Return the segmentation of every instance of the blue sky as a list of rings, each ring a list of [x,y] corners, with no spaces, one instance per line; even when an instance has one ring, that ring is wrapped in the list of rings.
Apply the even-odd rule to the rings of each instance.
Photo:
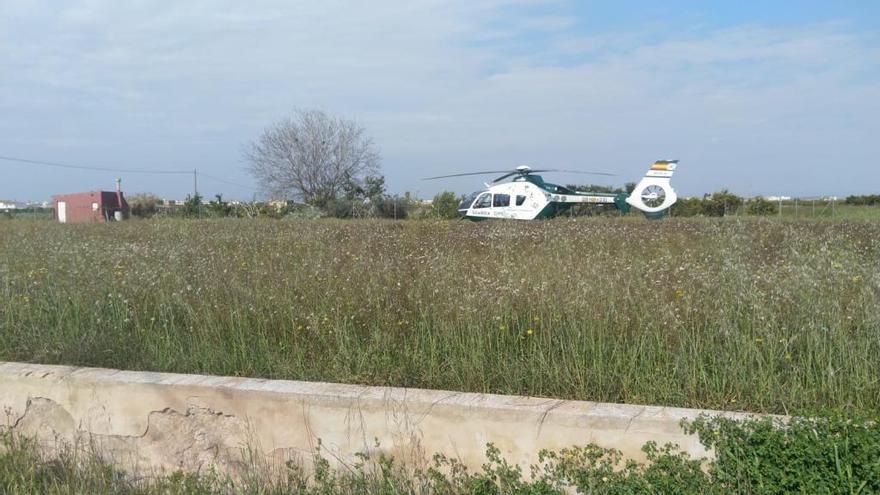
[[[430,196],[442,189],[464,192],[480,188],[479,178],[424,182],[420,177],[521,165],[609,171],[620,176],[594,182],[619,183],[637,179],[655,158],[679,158],[682,163],[673,183],[681,194],[692,195],[727,187],[741,194],[836,195],[880,192],[880,180],[874,169],[880,119],[880,1],[824,1],[736,2],[639,1],[593,2],[506,0],[433,0],[353,2],[231,1],[152,2],[1,0],[0,13],[0,155],[67,163],[137,169],[198,170],[227,182],[200,179],[201,192],[248,200],[255,192],[240,150],[269,124],[299,108],[317,108],[355,119],[367,129],[381,149],[385,177],[392,192]],[[192,190],[190,177],[75,171],[0,162],[0,199],[39,200],[58,192],[110,188],[118,174],[128,194],[147,191],[179,199]],[[552,176],[556,182],[584,182],[584,177]]]

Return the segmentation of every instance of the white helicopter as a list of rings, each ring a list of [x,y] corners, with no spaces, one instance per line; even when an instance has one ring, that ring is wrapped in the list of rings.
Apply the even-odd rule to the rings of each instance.
[[[662,218],[677,200],[677,196],[669,181],[677,168],[678,160],[658,160],[650,168],[648,172],[629,195],[625,193],[608,193],[572,190],[566,187],[545,182],[537,173],[553,172],[583,173],[613,176],[607,173],[558,170],[534,170],[527,166],[520,166],[512,171],[491,171],[456,174],[426,178],[428,180],[462,176],[505,173],[486,185],[486,190],[475,192],[468,196],[459,204],[458,209],[463,216],[475,220],[491,218],[529,220],[551,218],[565,212],[574,204],[610,204],[627,214],[632,206],[641,211],[650,219]],[[501,182],[511,177],[510,182]]]

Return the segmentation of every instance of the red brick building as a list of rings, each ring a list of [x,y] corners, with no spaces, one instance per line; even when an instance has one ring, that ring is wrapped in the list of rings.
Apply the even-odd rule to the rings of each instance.
[[[56,195],[52,197],[54,208],[54,218],[61,223],[83,223],[110,221],[118,219],[128,218],[130,210],[129,206],[121,191],[94,191],[90,192]]]

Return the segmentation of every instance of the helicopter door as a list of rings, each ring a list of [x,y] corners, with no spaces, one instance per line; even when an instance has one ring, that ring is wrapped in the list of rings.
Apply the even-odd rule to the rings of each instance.
[[[467,214],[482,217],[491,217],[491,212],[492,197],[491,193],[481,193],[476,199]]]
[[[511,216],[517,218],[523,218],[523,216],[528,214],[530,207],[527,201],[528,199],[524,191],[518,190],[513,194],[511,195],[510,204],[510,208]]]
[[[492,205],[491,201],[492,195],[489,193],[482,193],[476,200],[473,205],[473,209],[479,209],[488,208]]]
[[[509,208],[510,206],[510,200],[511,198],[509,194],[501,194],[497,193],[493,195],[493,199],[492,206],[494,211],[493,216],[504,217],[510,217],[511,213]]]

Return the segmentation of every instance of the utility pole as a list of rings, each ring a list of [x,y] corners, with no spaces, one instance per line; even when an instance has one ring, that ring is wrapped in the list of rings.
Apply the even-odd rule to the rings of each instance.
[[[198,218],[201,218],[201,200],[199,197],[197,182],[197,169],[193,169],[193,174],[194,194],[193,199],[197,202]]]

